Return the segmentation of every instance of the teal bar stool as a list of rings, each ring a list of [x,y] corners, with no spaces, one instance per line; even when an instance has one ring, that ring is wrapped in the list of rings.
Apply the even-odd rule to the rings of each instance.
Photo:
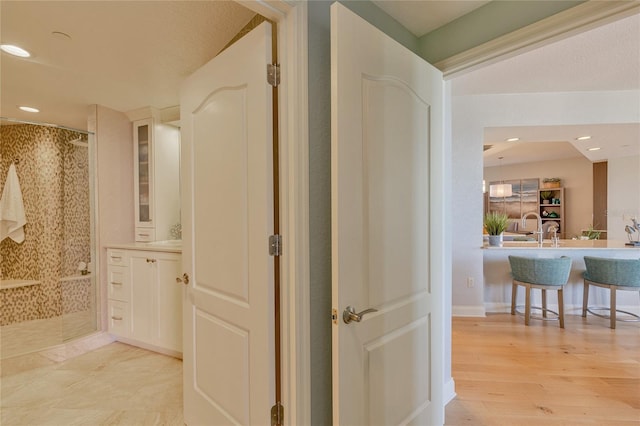
[[[583,274],[584,282],[584,289],[582,313],[582,317],[587,317],[587,312],[600,317],[610,319],[610,328],[616,329],[616,320],[625,321],[640,321],[640,316],[633,313],[616,309],[616,290],[640,292],[640,259],[615,259],[584,256],[586,270]],[[588,307],[589,285],[610,289],[610,305],[608,308],[604,307]],[[616,312],[626,314],[632,318],[616,318]],[[599,313],[596,311],[608,311],[608,315]]]
[[[564,328],[564,314],[563,287],[568,281],[572,263],[571,258],[565,256],[558,258],[530,258],[514,256],[509,256],[509,260],[513,279],[512,286],[511,315],[516,315],[516,299],[518,286],[525,286],[525,325],[529,326],[531,315],[531,309],[542,309],[542,318],[536,319],[548,319],[547,312],[555,313],[556,317],[551,319],[559,321],[560,328]],[[546,290],[556,290],[558,299],[558,313],[547,308]],[[541,289],[542,293],[542,307],[531,306],[531,289]]]

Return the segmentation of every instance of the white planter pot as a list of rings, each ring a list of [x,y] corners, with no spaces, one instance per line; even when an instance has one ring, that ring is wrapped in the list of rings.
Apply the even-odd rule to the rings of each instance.
[[[488,236],[489,240],[489,246],[500,247],[503,245],[503,234],[499,234],[501,235],[490,235]]]

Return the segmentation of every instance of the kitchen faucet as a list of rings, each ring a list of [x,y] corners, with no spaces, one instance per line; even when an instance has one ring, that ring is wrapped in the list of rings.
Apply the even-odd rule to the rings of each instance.
[[[543,240],[542,221],[541,217],[537,212],[533,211],[523,214],[522,219],[522,227],[526,229],[526,220],[528,216],[534,215],[537,219],[538,227],[537,226],[537,231],[533,232],[538,234],[538,242],[540,246],[542,246]]]

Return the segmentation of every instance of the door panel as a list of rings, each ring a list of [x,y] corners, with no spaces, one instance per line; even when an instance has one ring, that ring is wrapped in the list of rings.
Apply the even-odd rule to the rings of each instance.
[[[189,425],[269,424],[271,406],[274,402],[274,392],[273,259],[268,252],[268,238],[273,229],[272,132],[271,98],[272,90],[266,79],[266,64],[271,63],[271,27],[264,22],[187,79],[181,91],[183,198],[183,267],[190,277],[184,308],[184,419]]]
[[[248,303],[248,199],[248,144],[246,131],[247,125],[246,120],[247,114],[245,102],[247,87],[234,88],[224,88],[213,93],[193,115],[195,138],[198,142],[194,147],[195,175],[194,179],[195,195],[205,195],[196,198],[195,221],[199,229],[194,235],[196,263],[199,289],[226,295],[237,301]],[[224,244],[211,244],[212,241],[224,241]],[[225,129],[224,137],[220,137],[220,129]]]
[[[442,424],[442,343],[437,336],[445,324],[441,315],[442,283],[435,283],[440,256],[432,247],[440,247],[432,237],[435,217],[431,187],[435,186],[431,150],[443,143],[443,84],[440,72],[341,5],[333,4],[332,10],[332,301],[339,318],[333,325],[333,390],[334,424],[355,425]],[[341,315],[349,305],[359,312],[371,308],[378,311],[365,315],[360,322],[344,323]]]

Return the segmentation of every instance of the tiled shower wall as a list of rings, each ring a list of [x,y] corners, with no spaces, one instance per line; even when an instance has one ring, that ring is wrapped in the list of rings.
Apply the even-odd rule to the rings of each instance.
[[[3,279],[28,279],[41,281],[41,285],[0,290],[0,326],[28,320],[48,318],[89,308],[90,304],[89,280],[82,280],[87,284],[77,288],[78,282],[59,282],[60,278],[77,274],[78,262],[90,262],[90,219],[88,149],[67,143],[81,136],[76,132],[44,126],[18,124],[0,126],[0,187],[4,187],[9,165],[15,162],[24,201],[27,223],[25,227],[25,241],[19,245],[8,237],[0,243],[0,268]]]

